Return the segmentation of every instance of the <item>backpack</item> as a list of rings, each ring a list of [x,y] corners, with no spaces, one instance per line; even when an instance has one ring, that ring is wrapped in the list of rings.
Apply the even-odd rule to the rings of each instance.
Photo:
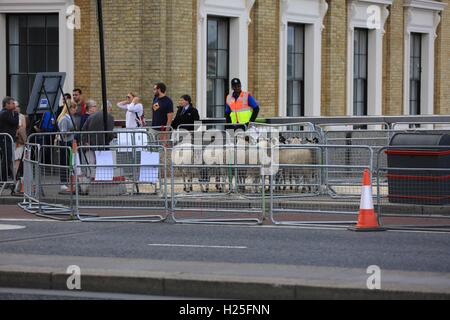
[[[53,113],[49,111],[46,111],[43,115],[40,124],[40,129],[44,132],[55,132],[56,130],[56,121],[55,117]]]

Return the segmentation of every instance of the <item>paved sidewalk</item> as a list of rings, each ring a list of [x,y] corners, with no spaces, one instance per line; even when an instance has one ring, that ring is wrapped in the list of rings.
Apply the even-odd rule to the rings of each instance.
[[[245,264],[133,259],[32,255],[0,254],[0,287],[19,287],[58,290],[67,290],[66,282],[70,274],[65,274],[69,265],[78,265],[81,269],[81,290],[96,292],[113,292],[170,296],[246,299],[342,299],[346,298],[367,299],[450,299],[450,274],[444,273],[410,272],[383,270],[381,274],[381,290],[367,290],[366,283],[369,276],[364,269],[352,269],[348,268],[259,264]]]

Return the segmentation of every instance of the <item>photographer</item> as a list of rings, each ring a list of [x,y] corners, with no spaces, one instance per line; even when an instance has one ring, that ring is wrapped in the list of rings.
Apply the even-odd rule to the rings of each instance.
[[[3,99],[2,104],[2,109],[0,112],[0,133],[5,133],[10,135],[15,143],[16,138],[16,134],[19,124],[19,114],[16,110],[15,102],[13,98],[7,96]],[[4,136],[0,136],[0,145],[2,156],[2,160],[0,169],[1,173],[1,181],[13,181],[13,155],[12,148],[13,146],[10,139]]]

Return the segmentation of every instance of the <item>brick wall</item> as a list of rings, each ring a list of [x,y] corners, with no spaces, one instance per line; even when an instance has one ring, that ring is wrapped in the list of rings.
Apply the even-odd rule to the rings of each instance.
[[[252,22],[250,26],[250,33],[252,46],[249,46],[249,56],[252,56],[252,64],[251,73],[249,72],[250,83],[249,90],[255,97],[261,106],[260,117],[272,117],[278,115],[278,93],[279,61],[279,43],[280,39],[279,4],[277,1],[269,0],[257,0],[252,10]]]
[[[181,94],[190,94],[196,102],[196,66],[197,0],[103,0],[108,99],[114,103],[123,99],[128,91],[135,91],[142,96],[148,115],[153,84],[158,81],[164,81],[168,87],[168,94],[176,102]],[[252,22],[249,27],[248,87],[261,105],[261,116],[270,117],[278,115],[278,97],[280,14],[279,1],[257,0],[251,12]],[[329,1],[329,9],[324,21],[325,28],[322,35],[322,115],[346,115],[347,31],[347,0]],[[385,28],[383,55],[383,113],[389,115],[401,114],[403,109],[403,53],[404,13],[402,1],[394,1]],[[101,104],[101,87],[96,13],[96,0],[75,0],[82,11],[81,21],[82,29],[75,32],[75,86],[81,88],[87,97],[93,98]],[[450,114],[450,7],[443,11],[436,41],[435,104],[435,113]],[[124,119],[124,112],[115,108],[116,119]]]
[[[347,6],[346,1],[328,1],[329,7],[327,14],[324,20],[323,40],[322,59],[322,104],[321,111],[323,116],[332,115],[346,115],[346,78],[347,66],[346,62],[347,58]]]
[[[91,90],[90,82],[91,74],[91,64],[90,45],[92,21],[90,14],[91,8],[91,0],[78,0],[74,3],[79,6],[81,11],[81,29],[74,32],[74,66],[75,70],[74,79],[74,86],[81,89],[87,95],[89,95]]]
[[[382,110],[384,115],[398,115],[403,114],[403,92],[404,44],[404,11],[402,1],[394,1],[389,9],[390,13],[385,25],[385,32],[383,44],[383,90],[382,94],[383,102]]]
[[[195,90],[196,86],[195,79],[196,39],[196,1],[192,0],[178,0],[160,1],[144,0],[147,9],[147,13],[143,18],[143,23],[145,27],[143,31],[143,88],[147,98],[146,102],[149,106],[152,93],[152,88],[154,83],[162,81],[166,84],[168,89],[167,94],[173,99],[175,104],[180,96],[184,94],[188,94],[192,96],[195,102]]]

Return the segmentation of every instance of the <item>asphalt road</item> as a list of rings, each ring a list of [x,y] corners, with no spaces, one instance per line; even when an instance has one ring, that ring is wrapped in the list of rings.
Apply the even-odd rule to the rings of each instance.
[[[382,269],[407,271],[450,272],[450,233],[445,233],[392,231],[375,233],[357,233],[345,230],[323,229],[306,229],[294,227],[255,226],[180,225],[171,223],[142,224],[136,223],[96,223],[37,221],[5,221],[0,220],[0,224],[25,226],[21,229],[0,231],[0,253],[127,258],[172,261],[192,261],[294,265],[351,268],[366,268],[371,265],[377,265]]]

